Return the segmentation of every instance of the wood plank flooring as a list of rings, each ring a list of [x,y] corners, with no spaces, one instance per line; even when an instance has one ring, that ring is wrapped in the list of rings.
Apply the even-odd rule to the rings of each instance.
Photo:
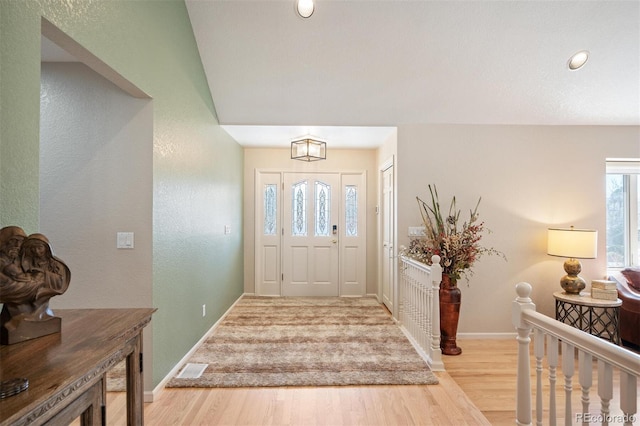
[[[153,404],[145,404],[145,423],[152,426],[177,425],[189,426],[202,425],[381,425],[513,425],[515,421],[515,400],[517,349],[516,339],[500,340],[458,340],[464,352],[459,356],[444,356],[447,372],[437,373],[441,384],[433,386],[377,386],[298,388],[189,389],[165,389]],[[124,393],[108,393],[107,425],[126,425]],[[563,389],[564,381],[558,373],[558,412],[564,414]],[[580,396],[579,387],[574,385],[574,399],[579,402]]]
[[[482,414],[469,400],[447,373],[438,374],[441,384],[430,386],[369,386],[347,387],[213,389],[166,389],[154,403],[145,405],[145,423],[152,425],[357,425],[429,425],[433,424],[486,425],[490,424]],[[124,418],[124,393],[108,393],[107,424],[119,425]]]

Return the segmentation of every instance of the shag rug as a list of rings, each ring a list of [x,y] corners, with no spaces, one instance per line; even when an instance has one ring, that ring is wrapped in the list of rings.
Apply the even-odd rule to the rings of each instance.
[[[384,308],[373,298],[303,297],[273,297],[243,296],[186,364],[207,364],[206,368],[199,378],[171,378],[166,387],[247,387],[431,384],[437,384],[438,380]]]

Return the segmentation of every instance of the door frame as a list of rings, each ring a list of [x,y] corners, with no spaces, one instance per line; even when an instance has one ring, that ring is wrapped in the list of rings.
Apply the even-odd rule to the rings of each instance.
[[[397,259],[397,242],[398,238],[397,221],[397,173],[395,161],[395,155],[392,155],[378,165],[378,197],[380,201],[378,208],[378,285],[377,297],[381,304],[383,301],[383,263],[384,259],[383,234],[383,227],[381,209],[381,205],[383,197],[383,173],[390,168],[393,168],[393,193],[391,209],[393,216],[391,227],[392,237],[392,255],[393,259]],[[391,264],[392,270],[391,274],[392,278],[393,308],[390,312],[394,318],[398,319],[399,309],[398,303],[399,297],[397,271],[397,262],[393,261]]]
[[[254,169],[254,291],[256,295],[282,296],[282,281],[283,219],[284,198],[283,194],[285,173],[295,173],[314,174],[316,171],[308,172],[286,169]],[[345,185],[357,183],[361,189],[358,196],[358,226],[363,232],[358,254],[359,262],[356,270],[349,276],[345,275],[343,265],[347,250],[349,239],[340,233],[339,239],[339,251],[338,296],[366,296],[367,246],[367,170],[341,171],[317,171],[317,174],[335,174],[339,176],[340,186],[339,232],[344,232],[346,220],[342,210]],[[264,194],[262,188],[267,184],[273,184],[277,182],[277,202],[278,207],[277,222],[278,234],[265,238],[263,231],[264,222],[263,199]],[[269,275],[267,280],[262,279],[265,274]],[[348,246],[353,254],[352,246]]]

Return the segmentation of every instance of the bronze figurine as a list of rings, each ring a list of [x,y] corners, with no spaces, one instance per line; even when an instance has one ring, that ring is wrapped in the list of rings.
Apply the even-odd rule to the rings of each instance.
[[[70,280],[70,270],[62,260],[54,256],[48,239],[44,234],[36,233],[27,236],[21,228],[16,226],[10,226],[0,229],[0,302],[4,304],[0,317],[0,344],[11,344],[58,332],[61,326],[61,319],[54,316],[48,304],[51,297],[62,294],[67,290]]]

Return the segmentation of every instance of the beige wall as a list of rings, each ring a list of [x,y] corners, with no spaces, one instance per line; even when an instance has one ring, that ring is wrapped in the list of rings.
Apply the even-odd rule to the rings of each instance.
[[[290,159],[290,149],[272,149],[244,148],[244,216],[243,220],[244,234],[244,262],[245,292],[254,294],[255,288],[255,251],[255,220],[254,216],[255,208],[255,169],[265,170],[320,172],[366,171],[367,177],[367,282],[366,294],[377,294],[377,228],[376,205],[378,199],[377,194],[377,159],[375,150],[342,150],[334,149],[328,144],[326,160],[309,163]]]
[[[532,297],[539,311],[549,316],[555,316],[553,292],[560,290],[559,280],[563,274],[563,259],[546,255],[546,229],[551,226],[593,228],[599,230],[598,259],[584,260],[582,276],[589,282],[606,274],[605,243],[605,160],[609,157],[640,157],[640,126],[488,126],[466,125],[405,125],[398,129],[398,223],[400,244],[407,244],[407,227],[421,224],[415,196],[429,197],[427,184],[437,184],[443,208],[447,209],[454,194],[465,217],[481,195],[480,217],[493,232],[484,238],[483,243],[503,251],[508,258],[507,262],[495,257],[480,259],[469,283],[461,281],[462,303],[459,333],[512,333],[510,306],[515,296],[514,285],[523,280],[533,285]]]

